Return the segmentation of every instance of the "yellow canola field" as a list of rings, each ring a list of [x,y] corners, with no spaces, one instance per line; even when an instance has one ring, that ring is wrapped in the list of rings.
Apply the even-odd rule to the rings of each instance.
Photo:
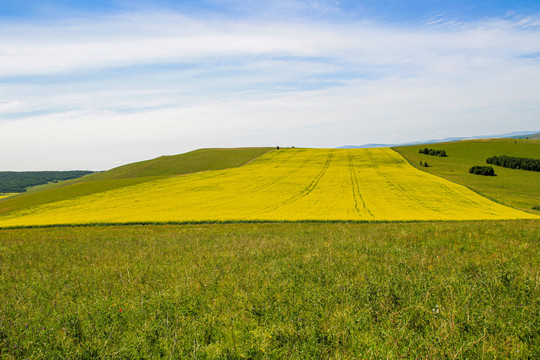
[[[39,206],[0,217],[0,226],[100,223],[139,222],[286,220],[455,220],[540,218],[491,201],[462,186],[416,169],[407,163],[402,156],[390,149],[284,149],[266,154],[248,165],[237,168],[199,173],[169,178]]]

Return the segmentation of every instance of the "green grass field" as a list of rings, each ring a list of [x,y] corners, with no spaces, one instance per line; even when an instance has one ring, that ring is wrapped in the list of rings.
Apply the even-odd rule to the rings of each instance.
[[[469,168],[475,165],[487,165],[485,162],[488,157],[495,155],[505,155],[540,159],[540,140],[489,139],[487,140],[474,140],[402,147],[394,148],[400,153],[414,166],[420,169],[463,185],[489,198],[525,211],[540,214],[540,210],[534,210],[533,207],[540,206],[540,173],[536,172],[504,168],[499,166],[493,166],[497,176],[493,177],[474,175],[468,173]],[[445,158],[420,154],[417,150],[424,147],[442,150],[446,150],[448,157]],[[428,162],[429,167],[423,167],[419,165],[420,161]]]
[[[540,228],[537,220],[514,221],[375,224],[255,224],[105,227],[0,230],[0,359],[106,358],[313,359],[403,358],[426,359],[459,359],[480,358],[531,359],[540,357]]]
[[[122,188],[169,177],[210,170],[216,170],[241,166],[271,150],[271,148],[233,148],[229,149],[202,149],[174,156],[165,156],[150,160],[126,165],[103,172],[89,175],[81,178],[38,187],[30,191],[0,202],[0,215],[15,211],[53,202],[67,200],[98,193]]]

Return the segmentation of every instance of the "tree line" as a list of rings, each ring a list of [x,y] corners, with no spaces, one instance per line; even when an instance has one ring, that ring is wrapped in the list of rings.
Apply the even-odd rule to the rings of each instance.
[[[508,155],[503,155],[499,156],[495,156],[487,158],[486,163],[491,164],[513,169],[519,169],[540,172],[540,160],[527,158],[507,156]]]
[[[447,155],[445,150],[440,150],[424,148],[425,149],[419,149],[419,153],[422,154],[430,155],[432,156],[447,157]]]
[[[33,171],[17,172],[7,171],[5,172],[0,172],[0,193],[11,193],[24,192],[29,187],[46,184],[48,183],[72,179],[80,177],[84,175],[92,173],[92,171]]]

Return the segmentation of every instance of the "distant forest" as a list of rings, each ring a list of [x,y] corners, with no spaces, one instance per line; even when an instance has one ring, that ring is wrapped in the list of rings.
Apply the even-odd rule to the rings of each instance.
[[[29,187],[46,184],[51,182],[55,182],[77,178],[92,173],[91,171],[39,171],[17,172],[9,172],[0,172],[0,193],[11,193],[24,192]]]

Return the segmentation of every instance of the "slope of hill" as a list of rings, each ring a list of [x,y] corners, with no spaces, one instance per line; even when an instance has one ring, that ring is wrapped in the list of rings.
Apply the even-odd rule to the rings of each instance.
[[[491,201],[464,187],[413,168],[396,152],[390,149],[359,149],[349,150],[327,149],[288,149],[268,153],[247,166],[151,181],[136,185],[27,209],[0,217],[0,226],[16,226],[57,224],[219,221],[242,221],[363,220],[367,221],[420,220],[457,220],[539,218],[534,215],[522,212]]]
[[[218,170],[241,166],[251,160],[271,150],[271,148],[215,148],[211,149],[199,149],[183,154],[168,156],[162,156],[155,159],[132,163],[115,168],[108,171],[94,174],[85,178],[84,181],[108,180],[135,178],[154,176],[172,176],[210,170]]]
[[[134,185],[168,177],[203,171],[229,168],[243,165],[271,150],[273,148],[233,148],[229,149],[202,149],[174,156],[165,156],[154,159],[126,165],[103,172],[92,174],[81,178],[48,185],[27,193],[23,193],[0,201],[0,215],[6,213],[53,202],[65,200]]]
[[[540,140],[488,139],[483,140],[471,140],[448,143],[433,144],[426,147],[446,151],[448,157],[441,157],[419,154],[418,150],[426,146],[420,145],[393,148],[400,153],[414,166],[427,172],[466,186],[475,191],[499,202],[530,212],[540,214],[534,207],[540,206],[540,173],[536,172],[504,168],[499,166],[493,166],[497,176],[493,177],[473,175],[468,172],[469,168],[475,165],[486,165],[486,159],[491,156],[498,155],[505,155],[540,159]],[[427,162],[429,167],[420,167],[420,161]]]

